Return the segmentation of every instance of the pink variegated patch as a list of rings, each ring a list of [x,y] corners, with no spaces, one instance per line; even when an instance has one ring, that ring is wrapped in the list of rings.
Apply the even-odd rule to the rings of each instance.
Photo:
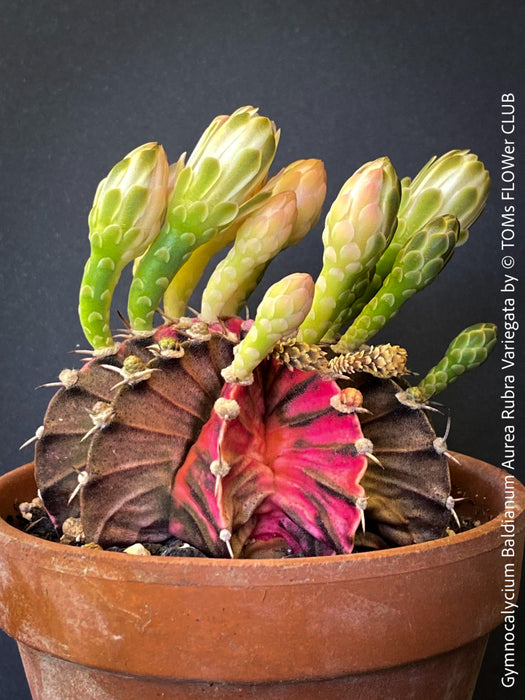
[[[240,407],[239,417],[226,421],[214,411],[175,477],[170,528],[170,532],[212,556],[227,556],[230,546],[234,556],[257,556],[266,550],[288,550],[295,554],[311,555],[345,553],[352,551],[354,534],[361,520],[361,512],[357,504],[365,494],[359,482],[366,469],[366,456],[356,454],[354,443],[363,436],[356,416],[337,412],[330,404],[330,398],[341,391],[335,382],[323,380],[314,372],[291,371],[266,360],[256,371],[254,383],[250,386],[224,385],[221,395],[224,399],[234,399]],[[223,464],[222,476],[210,466]]]

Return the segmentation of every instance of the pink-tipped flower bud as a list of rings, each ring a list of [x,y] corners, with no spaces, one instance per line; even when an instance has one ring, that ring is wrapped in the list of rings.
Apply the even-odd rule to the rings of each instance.
[[[286,243],[286,247],[296,244],[313,228],[319,219],[326,194],[326,172],[322,161],[317,159],[305,159],[293,162],[269,180],[264,187],[264,191],[271,191],[273,195],[287,190],[295,193],[297,205],[297,218]]]
[[[317,282],[312,308],[299,332],[299,340],[311,343],[319,342],[337,319],[363,291],[367,284],[370,275],[379,257],[388,245],[394,231],[400,196],[400,184],[395,171],[389,159],[385,157],[363,165],[343,186],[327,215],[323,238],[324,248],[323,267]]]
[[[293,192],[286,191],[269,198],[243,221],[238,230],[234,245],[224,260],[219,263],[212,274],[204,291],[200,316],[204,321],[211,322],[222,316],[227,316],[234,297],[236,307],[239,300],[245,299],[252,290],[254,274],[257,281],[261,269],[283,248],[290,235],[297,216],[296,198]]]

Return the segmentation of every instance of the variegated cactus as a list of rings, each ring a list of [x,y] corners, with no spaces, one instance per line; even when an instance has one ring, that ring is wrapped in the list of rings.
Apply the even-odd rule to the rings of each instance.
[[[51,386],[60,386],[36,435],[36,480],[46,508],[58,532],[74,529],[76,538],[105,547],[157,542],[176,537],[212,557],[310,556],[349,553],[356,546],[374,548],[408,544],[444,536],[453,508],[445,440],[436,436],[429,419],[429,400],[464,371],[480,365],[494,345],[496,329],[492,324],[471,325],[452,342],[443,358],[415,387],[407,384],[407,350],[395,344],[367,344],[411,296],[436,278],[484,206],[489,186],[488,175],[474,154],[455,150],[429,163],[413,181],[400,181],[387,157],[363,165],[344,185],[325,218],[323,267],[316,283],[306,272],[289,275],[268,289],[252,319],[237,316],[272,259],[285,247],[298,243],[318,221],[326,191],[325,169],[319,159],[299,160],[266,180],[280,135],[272,122],[249,106],[212,120],[186,164],[184,155],[170,168],[162,147],[150,143],[131,152],[100,184],[89,220],[91,253],[81,286],[79,310],[82,327],[93,349],[81,370],[64,370]],[[130,292],[128,328],[116,343],[110,329],[110,303],[123,266],[136,260]],[[186,311],[191,294],[213,255],[234,244],[209,278],[198,313]],[[164,323],[155,329],[154,316],[164,296]]]

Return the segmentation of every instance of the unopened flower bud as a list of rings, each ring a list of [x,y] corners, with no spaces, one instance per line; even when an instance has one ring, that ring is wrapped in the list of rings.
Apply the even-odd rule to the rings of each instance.
[[[222,316],[233,315],[237,306],[252,292],[254,272],[256,283],[265,266],[285,245],[297,216],[296,199],[294,193],[288,191],[276,195],[267,200],[255,211],[246,218],[240,226],[233,246],[224,260],[219,263],[212,274],[204,291],[202,299],[202,307],[200,317],[207,322],[212,322]]]
[[[320,216],[326,193],[326,172],[322,161],[317,159],[306,159],[293,162],[269,180],[264,187],[264,191],[270,191],[273,195],[288,191],[295,193],[297,208],[297,217],[290,233],[286,241],[286,247],[294,245],[300,241],[316,224]]]
[[[270,287],[266,293],[258,308],[254,322],[244,339],[235,347],[233,363],[222,371],[223,377],[229,382],[235,382],[248,380],[255,367],[270,353],[278,341],[296,332],[298,327],[304,319],[311,305],[314,291],[314,283],[309,274],[295,273],[284,278]]]
[[[136,268],[128,299],[128,312],[132,328],[139,331],[152,329],[154,314],[162,297],[179,271],[197,249],[222,233],[250,204],[245,201],[262,185],[275,152],[279,138],[274,125],[268,118],[260,116],[254,107],[242,107],[229,117],[221,116],[215,119],[203,135],[185,165],[177,172],[167,209],[165,224],[160,234]],[[176,288],[169,293],[169,309],[180,311],[180,305],[175,296]],[[187,278],[193,278],[191,270],[177,286],[186,296]]]
[[[155,143],[148,143],[134,150],[115,166],[98,187],[89,219],[91,254],[85,268],[79,296],[79,313],[81,324],[87,339],[96,350],[114,346],[109,320],[112,295],[123,268],[133,259],[142,255],[158,234],[166,209],[168,186],[168,163],[162,146]]]
[[[400,193],[400,184],[394,169],[388,158],[380,158],[361,167],[344,185],[328,213],[323,234],[324,252],[322,270],[316,282],[314,299],[311,310],[300,329],[298,339],[310,343],[319,342],[327,332],[353,302],[365,289],[374,266],[391,239],[395,226]]]

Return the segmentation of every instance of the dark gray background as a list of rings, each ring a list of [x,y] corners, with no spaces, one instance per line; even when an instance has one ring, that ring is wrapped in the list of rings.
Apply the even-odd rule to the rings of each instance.
[[[424,373],[441,356],[450,339],[465,326],[483,320],[501,322],[499,227],[500,94],[517,92],[519,120],[524,121],[522,99],[524,6],[519,2],[441,2],[369,0],[314,2],[255,2],[125,1],[0,2],[2,84],[1,109],[1,307],[2,446],[0,472],[30,460],[33,450],[17,451],[40,423],[51,390],[33,391],[38,384],[53,380],[63,367],[75,364],[68,350],[85,346],[76,316],[78,285],[88,252],[87,217],[96,185],[114,163],[139,143],[154,140],[164,144],[171,162],[194,145],[200,133],[216,114],[227,113],[244,104],[256,104],[282,128],[281,142],[273,170],[302,157],[322,157],[328,170],[328,203],[349,175],[364,161],[388,154],[401,176],[413,175],[431,156],[455,148],[471,148],[483,160],[493,175],[493,192],[483,216],[438,281],[413,299],[390,325],[387,338],[408,348],[411,368]],[[450,447],[497,464],[502,457],[500,348],[481,369],[461,380],[441,397],[453,413]],[[263,288],[290,271],[307,271],[315,276],[321,267],[321,224],[298,246],[271,266]],[[0,637],[0,698],[29,698],[13,641]],[[501,633],[494,633],[475,699],[514,697],[499,686],[503,657]],[[115,306],[125,311],[125,291],[118,291]],[[522,154],[517,161],[523,176]]]

